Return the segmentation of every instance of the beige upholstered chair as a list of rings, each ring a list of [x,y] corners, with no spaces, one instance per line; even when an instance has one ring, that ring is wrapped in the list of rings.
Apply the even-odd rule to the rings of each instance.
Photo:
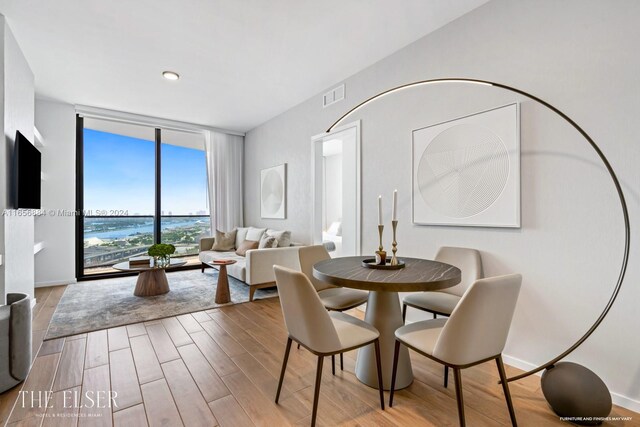
[[[279,266],[274,266],[277,287],[286,326],[289,335],[284,356],[275,402],[278,403],[292,342],[294,340],[318,357],[311,425],[315,425],[324,357],[345,352],[371,344],[375,346],[377,364],[380,401],[381,408],[384,409],[379,340],[379,333],[374,327],[363,321],[340,312],[327,312],[312,284],[303,273]]]
[[[453,368],[455,381],[460,425],[465,425],[461,370],[491,360],[496,361],[512,424],[517,425],[501,355],[506,342],[521,285],[522,277],[518,274],[476,280],[464,295],[448,319],[437,319],[418,322],[403,326],[395,332],[396,339],[389,406],[392,407],[399,350],[402,344],[429,358],[446,366]]]
[[[354,308],[367,302],[368,296],[367,291],[338,287],[316,279],[313,275],[313,266],[318,262],[331,258],[324,245],[315,245],[313,246],[301,247],[298,252],[301,270],[311,282],[316,290],[322,303],[327,310],[334,311],[345,311]],[[335,361],[332,357],[332,369],[335,375]],[[340,353],[341,370],[343,367],[343,357]]]
[[[479,251],[470,248],[450,247],[441,247],[436,255],[435,260],[456,266],[461,270],[462,274],[461,282],[458,285],[438,291],[434,291],[417,293],[406,296],[403,300],[403,321],[406,320],[407,306],[421,310],[433,313],[434,320],[439,315],[448,316],[450,315],[464,293],[474,281],[483,277],[483,272],[482,263]],[[448,369],[445,365],[444,372],[444,387],[448,387]]]

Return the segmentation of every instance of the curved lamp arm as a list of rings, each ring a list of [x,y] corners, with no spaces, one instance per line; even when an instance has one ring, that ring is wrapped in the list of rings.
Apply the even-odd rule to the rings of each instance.
[[[465,83],[497,87],[519,94],[538,102],[559,115],[581,134],[595,151],[605,166],[614,184],[622,210],[625,229],[625,240],[624,253],[616,285],[610,298],[602,312],[591,327],[569,348],[549,361],[529,371],[507,379],[508,382],[517,380],[527,377],[553,365],[574,351],[594,332],[604,319],[610,310],[618,295],[625,276],[629,257],[630,241],[630,229],[629,216],[626,201],[619,181],[610,163],[594,140],[575,122],[560,110],[543,100],[519,89],[495,82],[465,78],[442,78],[418,81],[402,85],[389,89],[371,97],[352,108],[329,127],[328,132],[353,113],[371,102],[385,95],[416,86],[445,83]]]

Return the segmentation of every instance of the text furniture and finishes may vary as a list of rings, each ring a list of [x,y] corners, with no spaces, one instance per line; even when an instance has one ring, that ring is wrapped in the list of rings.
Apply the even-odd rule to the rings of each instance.
[[[376,356],[376,381],[373,387],[378,388],[381,407],[384,411],[384,397],[381,385],[382,377],[380,358],[379,333],[373,326],[356,318],[340,312],[327,312],[324,307],[313,285],[303,273],[278,266],[274,266],[274,270],[286,327],[288,332],[288,338],[275,400],[278,404],[291,346],[294,340],[318,357],[311,422],[311,426],[315,426],[324,357],[329,355],[333,356],[358,348],[373,348]]]
[[[134,292],[135,296],[143,297],[154,296],[168,293],[170,289],[165,270],[182,266],[186,264],[186,261],[172,258],[168,267],[163,268],[152,266],[130,266],[128,261],[116,264],[112,268],[123,271],[134,271],[139,273]]]
[[[398,292],[432,291],[453,286],[459,283],[461,278],[461,271],[456,267],[443,263],[429,260],[412,258],[401,258],[407,266],[397,270],[374,270],[362,266],[362,261],[368,257],[357,256],[325,260],[314,265],[313,275],[318,279],[339,286],[370,291],[364,320],[379,330],[383,373],[383,386],[386,390],[390,389],[395,336],[395,331],[403,325]],[[375,356],[369,347],[359,350],[356,367],[356,376],[362,382],[373,387],[377,387]],[[396,389],[401,389],[410,385],[413,380],[413,375],[408,351],[405,347],[400,353]]]

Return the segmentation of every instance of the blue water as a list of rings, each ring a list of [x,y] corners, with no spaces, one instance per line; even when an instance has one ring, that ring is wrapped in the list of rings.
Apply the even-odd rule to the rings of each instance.
[[[153,222],[150,222],[133,227],[121,228],[116,228],[112,230],[95,232],[84,232],[84,239],[95,237],[105,240],[106,239],[121,239],[133,236],[137,234],[153,233]],[[166,222],[161,222],[161,230],[166,230],[175,228],[192,226],[198,223],[202,224],[205,228],[209,226],[208,217],[201,218],[191,218],[178,221]]]

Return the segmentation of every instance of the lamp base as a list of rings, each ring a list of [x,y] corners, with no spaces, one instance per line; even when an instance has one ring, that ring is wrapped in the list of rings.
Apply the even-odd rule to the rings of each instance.
[[[610,414],[612,407],[611,395],[606,385],[594,372],[583,366],[572,362],[560,362],[544,370],[541,380],[541,386],[545,398],[556,414],[570,422],[581,425],[599,425]]]

